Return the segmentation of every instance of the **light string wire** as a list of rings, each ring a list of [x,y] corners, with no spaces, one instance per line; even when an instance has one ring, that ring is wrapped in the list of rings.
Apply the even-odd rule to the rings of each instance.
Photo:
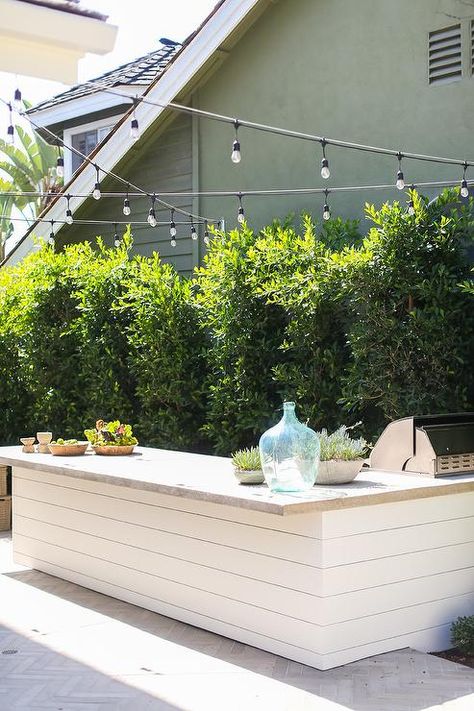
[[[325,159],[325,149],[327,145],[394,156],[398,159],[400,171],[402,158],[463,166],[463,185],[467,186],[466,171],[469,166],[474,164],[465,160],[455,159],[411,153],[360,144],[303,133],[253,122],[186,106],[172,102],[165,104],[153,101],[142,96],[132,98],[131,109],[134,113],[137,105],[141,103],[197,115],[213,120],[224,122],[234,126],[237,141],[237,129],[241,126],[271,133],[320,143]],[[130,196],[145,196],[151,199],[153,204],[155,200],[165,208],[186,216],[200,224],[220,224],[222,220],[214,220],[199,216],[176,207],[152,193],[141,188],[111,171],[103,169],[92,159],[78,150],[68,145],[56,134],[44,127],[40,127],[24,112],[17,112],[28,121],[33,128],[44,131],[65,148],[78,155],[85,161],[96,169],[98,181],[100,172],[115,178],[127,186],[127,193],[100,193],[100,197],[124,197],[128,200]],[[160,196],[169,198],[190,197],[237,197],[240,207],[242,198],[246,196],[258,196],[313,195],[324,194],[327,199],[328,194],[347,191],[393,189],[393,184],[383,185],[342,186],[330,188],[309,188],[235,191],[200,191],[173,193],[169,192],[160,192]],[[129,95],[96,82],[85,82],[85,84],[99,91],[130,99]],[[446,187],[458,185],[458,181],[429,181],[410,185],[412,190],[418,187]],[[57,201],[66,194],[62,191],[57,193],[29,193],[30,196],[51,197]],[[74,197],[87,199],[91,194],[75,194],[68,193],[66,197],[69,205],[69,200]],[[112,221],[83,221],[83,224],[116,224]],[[13,196],[27,196],[26,192],[20,194],[6,193],[1,194]],[[1,99],[6,106],[11,112],[11,104]],[[137,191],[130,193],[130,187]],[[66,221],[58,221],[61,225]],[[79,220],[73,221],[80,224]]]
[[[110,220],[93,220],[79,219],[74,221],[74,224],[103,225],[110,225],[114,226],[118,225],[131,226],[142,225],[146,226],[148,221],[132,221],[128,220],[124,221]],[[36,222],[60,224],[68,224],[66,220],[56,219],[52,220],[47,217],[30,219],[25,217],[11,217],[7,215],[0,215],[0,220],[5,220],[17,222]],[[186,221],[180,221],[176,220],[175,225],[184,225],[191,226],[198,222]],[[169,227],[169,221],[157,221],[157,226],[164,226]],[[205,226],[209,223],[205,220],[204,220],[198,223]],[[219,224],[221,221],[217,221],[212,224]]]
[[[455,159],[425,154],[421,154],[368,145],[291,130],[229,116],[187,106],[174,102],[162,103],[151,100],[142,95],[136,98],[136,102],[154,106],[163,109],[169,108],[181,112],[236,126],[287,137],[319,143],[323,147],[330,146],[397,157],[401,155],[404,159],[409,159],[443,164],[458,165],[462,167],[474,166],[474,162],[463,159]],[[93,81],[88,81],[83,83],[100,91],[131,100],[129,94]]]
[[[172,198],[185,197],[233,198],[244,197],[273,197],[289,195],[321,195],[333,193],[353,192],[358,191],[395,190],[396,186],[391,183],[385,184],[342,186],[337,186],[329,188],[297,188],[281,189],[229,191],[204,191],[182,192],[161,192],[160,196]],[[0,195],[15,197],[56,197],[85,198],[90,197],[92,193],[74,193],[38,192],[18,192],[0,191]],[[431,181],[412,183],[405,188],[407,189],[453,187],[459,187],[459,180],[449,181]],[[143,193],[133,192],[114,192],[101,192],[103,198],[143,197]],[[474,186],[474,179],[465,182],[470,186]],[[218,223],[220,219],[207,222]],[[203,218],[200,223],[204,224],[206,220]]]
[[[41,127],[33,121],[25,111],[18,112],[18,114],[23,118],[37,131],[46,133],[64,148],[79,156],[97,171],[97,176],[101,173],[107,176],[114,178],[123,184],[133,188],[140,195],[151,198],[154,194],[146,190],[115,173],[102,168],[96,161],[75,148],[65,143],[61,137],[45,127]],[[194,214],[160,199],[158,193],[155,196],[156,201],[168,210],[174,209],[178,213],[201,223],[207,221],[214,224],[220,222],[220,220],[199,215]],[[54,197],[62,197],[65,193],[62,191],[54,194]],[[0,99],[8,108],[12,105],[0,97]],[[71,192],[70,197],[75,197]],[[47,208],[51,207],[48,204]]]

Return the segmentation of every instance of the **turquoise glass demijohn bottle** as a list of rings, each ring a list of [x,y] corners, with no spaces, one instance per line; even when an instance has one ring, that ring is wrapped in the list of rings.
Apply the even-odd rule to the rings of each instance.
[[[283,407],[283,416],[279,423],[267,431],[261,436],[259,445],[262,468],[266,483],[273,492],[295,492],[308,490],[315,484],[319,465],[320,447],[319,438],[314,431],[300,422],[295,415],[295,402],[284,402]]]

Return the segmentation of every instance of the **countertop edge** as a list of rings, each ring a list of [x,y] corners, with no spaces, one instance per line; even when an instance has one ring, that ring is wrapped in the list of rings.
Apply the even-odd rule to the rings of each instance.
[[[369,495],[365,494],[322,499],[318,501],[312,500],[305,500],[280,503],[275,501],[243,498],[229,494],[196,489],[185,484],[181,485],[153,482],[92,472],[69,469],[66,462],[61,466],[35,461],[28,462],[14,457],[0,455],[0,464],[39,471],[102,483],[106,483],[124,488],[155,492],[160,494],[251,510],[259,512],[282,516],[320,511],[329,511],[421,499],[474,491],[474,481],[450,481],[448,485],[433,486],[428,478],[426,485],[408,489],[386,491]],[[334,485],[327,488],[333,489]]]

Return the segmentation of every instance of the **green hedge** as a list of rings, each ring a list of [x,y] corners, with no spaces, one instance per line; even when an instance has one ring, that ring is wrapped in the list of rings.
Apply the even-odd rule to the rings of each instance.
[[[275,223],[256,235],[247,227],[214,237],[203,264],[191,281],[183,278],[157,257],[132,259],[129,234],[119,249],[108,249],[101,243],[72,245],[57,253],[45,245],[18,265],[0,272],[0,442],[15,443],[18,437],[48,428],[65,437],[77,437],[98,418],[119,418],[133,424],[142,444],[226,454],[236,448],[254,444],[262,431],[277,419],[283,398],[296,399],[301,417],[317,428],[362,422],[362,434],[373,439],[390,419],[410,414],[474,409],[474,322],[473,293],[467,249],[472,243],[473,227],[468,207],[458,203],[457,191],[450,191],[432,204],[414,194],[416,216],[409,216],[399,202],[366,209],[373,226],[364,238],[354,222],[334,219],[318,228],[306,217],[300,230]]]

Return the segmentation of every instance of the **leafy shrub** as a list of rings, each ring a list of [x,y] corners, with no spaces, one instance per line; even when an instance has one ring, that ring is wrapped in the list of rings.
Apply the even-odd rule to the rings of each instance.
[[[366,209],[373,226],[363,239],[354,221],[332,220],[319,229],[306,217],[301,231],[275,222],[257,235],[246,227],[214,238],[203,263],[192,280],[184,279],[158,258],[130,258],[130,236],[118,250],[86,244],[69,245],[59,254],[45,245],[17,266],[0,270],[0,442],[9,443],[40,429],[59,432],[66,437],[80,437],[85,425],[97,419],[131,421],[141,444],[225,454],[251,445],[277,419],[282,400],[296,400],[303,418],[315,429],[336,429],[341,422],[363,421],[363,436],[373,438],[389,420],[409,414],[472,409],[474,402],[474,371],[471,366],[474,340],[473,292],[467,248],[472,242],[471,206],[460,206],[455,191],[448,191],[432,204],[414,194],[415,216],[409,216],[399,202]]]
[[[273,381],[272,368],[284,359],[280,348],[286,316],[278,306],[268,303],[263,294],[258,294],[255,285],[263,275],[258,265],[255,235],[245,226],[241,231],[235,230],[226,235],[218,234],[213,238],[202,268],[197,270],[197,292],[196,299],[202,325],[209,333],[208,360],[209,370],[207,382],[208,399],[207,420],[204,429],[216,452],[223,454],[250,445],[263,430],[267,429],[269,418],[282,402]]]
[[[469,616],[459,617],[451,624],[451,635],[452,641],[461,652],[467,655],[474,655],[474,615]]]
[[[181,278],[171,265],[162,263],[157,254],[150,258],[135,258],[127,283],[127,290],[121,302],[121,311],[127,315],[127,335],[129,350],[128,365],[136,383],[136,395],[138,400],[136,433],[141,442],[160,447],[200,451],[206,448],[201,430],[205,422],[206,402],[205,394],[207,367],[206,335],[198,321],[197,309],[193,296],[193,285],[191,281]]]
[[[99,249],[94,251],[89,243],[69,246],[59,254],[46,246],[31,254],[17,266],[2,271],[2,291],[3,306],[0,318],[0,333],[11,328],[10,338],[1,338],[0,354],[9,348],[15,378],[4,395],[7,423],[11,419],[14,426],[8,426],[3,434],[4,441],[15,442],[20,434],[48,430],[81,436],[84,422],[101,415],[108,418],[116,412],[128,417],[132,410],[128,394],[135,389],[130,384],[130,374],[121,365],[122,354],[127,350],[123,334],[124,328],[114,317],[113,302],[121,293],[121,280],[128,264],[128,249],[108,250],[99,243]],[[5,377],[10,380],[10,368],[5,362]]]
[[[300,413],[315,429],[324,426],[335,427],[342,419],[342,409],[338,402],[342,395],[342,375],[347,365],[350,355],[346,342],[346,311],[335,256],[338,252],[328,245],[341,243],[351,239],[357,240],[356,223],[334,220],[329,227],[326,223],[319,234],[309,218],[304,218],[302,236],[297,235],[293,229],[286,229],[276,226],[271,230],[264,230],[255,244],[257,267],[254,278],[254,288],[256,293],[265,297],[268,303],[277,306],[283,315],[284,330],[280,336],[281,356],[271,370],[279,400],[297,401]]]
[[[378,210],[367,205],[367,216],[375,223],[360,249],[343,249],[340,258],[340,277],[347,295],[346,301],[349,314],[348,342],[351,352],[351,362],[343,377],[345,409],[364,421],[367,434],[379,433],[387,421],[415,413],[422,414],[468,409],[472,406],[474,385],[472,362],[474,335],[474,312],[471,296],[460,288],[459,284],[470,273],[465,244],[473,238],[470,210],[456,203],[457,194],[447,190],[439,199],[430,204],[414,192],[415,216],[409,216],[399,203],[385,204]]]

